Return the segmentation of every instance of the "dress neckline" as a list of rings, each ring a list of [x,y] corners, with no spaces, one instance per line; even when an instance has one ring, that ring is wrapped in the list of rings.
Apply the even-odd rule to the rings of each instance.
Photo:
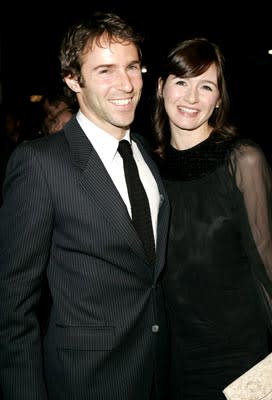
[[[232,147],[231,145],[234,141],[234,139],[226,140],[221,139],[219,134],[213,133],[206,139],[192,147],[187,149],[179,150],[175,148],[170,144],[165,148],[165,159],[160,162],[160,170],[162,175],[165,179],[172,180],[190,181],[199,179],[213,172],[225,162],[227,152]]]

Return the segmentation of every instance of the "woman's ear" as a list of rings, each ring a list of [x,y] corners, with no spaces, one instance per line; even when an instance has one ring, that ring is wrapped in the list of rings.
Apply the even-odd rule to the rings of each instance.
[[[163,95],[163,82],[162,78],[159,78],[158,80],[157,89],[157,93],[159,97],[162,97]]]

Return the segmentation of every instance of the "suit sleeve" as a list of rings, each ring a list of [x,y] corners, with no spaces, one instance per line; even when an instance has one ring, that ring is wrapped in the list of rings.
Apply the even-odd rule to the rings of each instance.
[[[42,357],[42,346],[38,313],[42,284],[46,271],[47,262],[49,257],[53,220],[52,202],[42,167],[30,143],[23,143],[14,152],[8,164],[3,191],[4,203],[0,210],[0,352],[0,384],[3,394],[3,399],[22,400],[42,400],[47,398],[43,376]]]

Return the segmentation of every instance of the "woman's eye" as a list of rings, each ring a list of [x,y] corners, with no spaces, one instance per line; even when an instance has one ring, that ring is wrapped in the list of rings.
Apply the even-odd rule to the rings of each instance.
[[[206,85],[203,85],[203,89],[207,90],[208,91],[213,91],[213,90],[210,86]]]
[[[185,86],[186,83],[184,82],[186,81],[180,80],[175,83],[180,86]]]

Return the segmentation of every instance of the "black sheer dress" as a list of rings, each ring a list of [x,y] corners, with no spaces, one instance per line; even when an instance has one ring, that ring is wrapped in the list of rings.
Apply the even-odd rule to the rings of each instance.
[[[272,296],[272,214],[272,180],[270,168],[261,149],[255,143],[239,139],[234,139],[219,142],[219,135],[214,135],[191,149],[180,151],[169,146],[166,152],[166,159],[160,166],[172,208],[167,266],[164,277],[164,282],[171,329],[172,355],[172,364],[171,375],[172,379],[170,400],[225,400],[222,389],[256,363],[268,353],[268,327],[272,313],[265,313],[262,292]]]

